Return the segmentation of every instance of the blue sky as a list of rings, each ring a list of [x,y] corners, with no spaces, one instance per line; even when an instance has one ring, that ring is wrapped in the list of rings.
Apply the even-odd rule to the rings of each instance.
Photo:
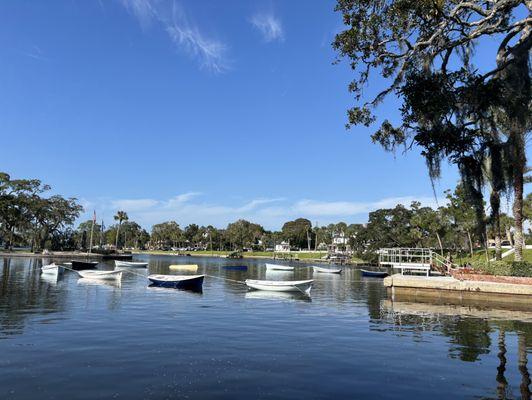
[[[432,205],[435,201],[423,159],[415,152],[393,156],[370,142],[371,129],[360,127],[345,131],[346,109],[353,104],[346,87],[353,74],[345,62],[333,66],[335,55],[330,45],[335,33],[341,29],[341,17],[333,12],[335,1],[230,1],[179,2],[139,0],[29,2],[7,1],[1,3],[0,45],[1,169],[16,177],[36,177],[53,186],[55,192],[79,198],[86,208],[85,218],[94,210],[109,223],[115,209],[122,209],[145,226],[172,219],[183,225],[194,222],[222,226],[239,218],[247,218],[275,230],[286,220],[302,216],[320,224],[336,221],[364,222],[371,209],[419,200]],[[445,167],[436,192],[455,187],[457,175],[452,167]],[[391,97],[379,109],[379,114],[396,121],[398,102]],[[368,94],[383,88],[383,82],[375,76],[368,87]]]

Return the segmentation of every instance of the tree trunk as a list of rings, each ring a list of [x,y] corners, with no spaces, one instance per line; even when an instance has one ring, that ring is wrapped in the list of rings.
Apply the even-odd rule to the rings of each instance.
[[[523,233],[523,175],[516,171],[514,173],[514,196],[513,213],[515,224],[515,232],[514,236],[515,244],[515,261],[523,261],[524,236]]]
[[[473,245],[471,235],[469,231],[470,230],[465,231],[467,232],[468,241],[470,249],[470,255],[473,256]]]
[[[501,236],[500,221],[500,193],[496,190],[492,190],[490,195],[491,217],[492,227],[494,232],[495,246],[495,260],[502,260]]]
[[[439,244],[440,249],[440,253],[443,258],[444,253],[443,255],[443,247],[442,243],[441,238],[438,232],[436,232],[437,239]]]
[[[497,261],[502,260],[502,244],[501,235],[499,234],[495,234],[495,258]]]
[[[118,250],[118,245],[119,235],[121,223],[120,221],[117,229],[117,232],[115,240],[115,249]]]
[[[506,233],[507,240],[509,241],[511,247],[515,246],[513,240],[510,227],[507,226],[505,229]]]

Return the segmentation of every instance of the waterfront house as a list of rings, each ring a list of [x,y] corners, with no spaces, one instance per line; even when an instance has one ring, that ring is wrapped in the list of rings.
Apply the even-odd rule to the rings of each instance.
[[[290,252],[290,246],[289,242],[285,241],[275,245],[275,252]]]

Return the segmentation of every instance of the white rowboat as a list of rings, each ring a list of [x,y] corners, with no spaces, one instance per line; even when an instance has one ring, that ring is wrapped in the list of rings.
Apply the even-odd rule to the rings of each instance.
[[[82,271],[77,271],[79,275],[83,278],[91,279],[112,280],[121,280],[123,271],[119,270],[111,271],[86,270],[80,270]]]
[[[267,270],[272,270],[289,271],[293,271],[294,269],[294,267],[281,265],[273,264],[266,263],[266,266]]]
[[[171,270],[185,271],[192,272],[197,272],[198,268],[198,265],[194,264],[173,264],[175,265],[170,265],[169,268]]]
[[[314,272],[321,273],[341,274],[342,270],[338,268],[327,268],[315,266],[313,266],[313,267]]]
[[[302,292],[306,294],[309,294],[312,287],[313,280],[289,281],[278,281],[256,280],[245,280],[245,284],[249,287],[258,290],[262,290],[280,292]]]
[[[144,268],[148,266],[148,262],[131,262],[115,260],[115,267],[119,267],[138,268]]]
[[[49,265],[42,266],[41,269],[42,274],[48,275],[51,276],[56,276],[56,277],[63,274],[64,270],[65,269],[59,266],[54,263],[53,263]]]

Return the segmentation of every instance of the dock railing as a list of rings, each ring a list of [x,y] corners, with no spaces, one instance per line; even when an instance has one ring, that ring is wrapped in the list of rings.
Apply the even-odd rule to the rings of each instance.
[[[391,266],[393,268],[400,269],[402,274],[405,271],[422,271],[429,275],[431,269],[447,274],[456,267],[451,261],[446,259],[442,256],[433,250],[428,248],[383,248],[379,250],[379,265]]]

